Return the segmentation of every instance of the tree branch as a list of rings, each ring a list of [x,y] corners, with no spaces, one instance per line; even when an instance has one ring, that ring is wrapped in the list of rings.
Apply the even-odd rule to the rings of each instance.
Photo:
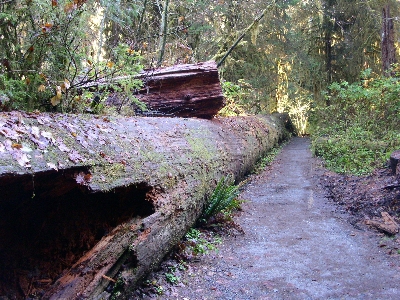
[[[268,4],[266,9],[253,21],[251,25],[247,27],[235,42],[229,49],[222,58],[217,65],[217,68],[221,66],[224,62],[225,60],[235,48],[244,37],[252,28],[255,25],[262,19],[269,8],[272,7],[272,3]]]

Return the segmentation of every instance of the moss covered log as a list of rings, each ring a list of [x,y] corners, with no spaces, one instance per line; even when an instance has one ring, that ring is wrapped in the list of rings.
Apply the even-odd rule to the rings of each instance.
[[[0,295],[16,298],[36,296],[53,299],[75,299],[104,297],[108,294],[104,291],[118,273],[128,279],[126,284],[132,284],[157,264],[201,214],[205,200],[221,177],[231,174],[238,180],[250,171],[257,160],[269,149],[289,135],[284,125],[289,121],[287,115],[218,118],[211,120],[171,118],[135,118],[50,114],[30,114],[15,112],[0,114],[0,187],[2,194],[0,205]]]

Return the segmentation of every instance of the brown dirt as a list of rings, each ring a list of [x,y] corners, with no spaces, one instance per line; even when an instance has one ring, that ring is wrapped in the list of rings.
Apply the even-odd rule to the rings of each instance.
[[[236,226],[226,226],[222,236],[223,243],[218,246],[218,251],[212,251],[206,255],[189,257],[184,263],[173,258],[183,259],[176,252],[163,262],[159,270],[151,274],[143,285],[130,291],[128,283],[122,299],[331,299],[400,299],[400,289],[398,282],[400,277],[399,242],[396,236],[388,236],[365,224],[365,220],[380,216],[381,211],[389,212],[398,221],[400,194],[397,179],[386,170],[378,170],[369,177],[342,176],[326,171],[318,160],[311,156],[308,139],[295,138],[283,150],[272,165],[261,174],[252,176],[240,195],[247,201],[234,219]],[[166,273],[174,275],[178,281],[174,284],[167,283]],[[209,236],[214,233],[205,231]]]
[[[388,168],[384,169],[378,169],[368,176],[352,176],[335,174],[327,171],[321,179],[321,183],[327,189],[327,197],[331,199],[338,205],[337,210],[349,213],[348,220],[352,224],[357,228],[366,229],[365,221],[376,218],[381,219],[381,212],[388,212],[399,223],[400,209],[400,182],[392,173],[391,169]]]

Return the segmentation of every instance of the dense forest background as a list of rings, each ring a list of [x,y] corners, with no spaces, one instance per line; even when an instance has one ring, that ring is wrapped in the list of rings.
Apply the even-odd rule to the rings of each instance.
[[[220,66],[220,75],[227,102],[222,114],[231,115],[288,111],[300,134],[313,133],[315,153],[322,155],[340,172],[367,173],[393,149],[400,146],[399,119],[400,108],[396,58],[400,40],[400,3],[395,0],[311,0],[307,1],[289,0],[264,1],[200,0],[96,0],[6,0],[0,2],[0,110],[17,109],[31,111],[56,111],[80,113],[92,107],[103,113],[106,108],[102,105],[108,95],[79,89],[91,82],[135,74],[142,69],[211,60],[219,62],[239,39],[238,44]],[[143,83],[132,79],[127,79],[117,87],[127,94],[128,100],[141,107],[129,94]]]

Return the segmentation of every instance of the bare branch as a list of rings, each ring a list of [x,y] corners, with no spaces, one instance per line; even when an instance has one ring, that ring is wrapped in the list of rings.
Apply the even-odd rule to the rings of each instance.
[[[253,21],[251,25],[247,27],[235,42],[228,50],[218,64],[217,67],[219,67],[223,64],[225,60],[234,49],[244,37],[252,28],[255,25],[262,19],[269,8],[272,7],[272,3],[271,3],[269,4],[268,4],[266,9]]]

